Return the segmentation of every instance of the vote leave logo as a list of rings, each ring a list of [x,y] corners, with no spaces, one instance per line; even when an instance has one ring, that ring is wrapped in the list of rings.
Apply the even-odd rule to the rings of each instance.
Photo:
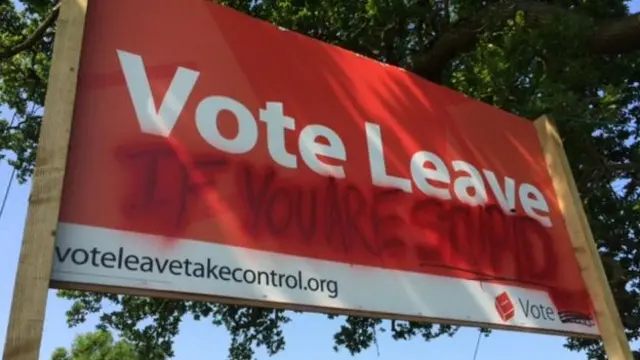
[[[495,306],[497,311],[503,322],[507,322],[515,316],[515,308],[514,304],[511,300],[507,292],[503,292],[495,297]]]

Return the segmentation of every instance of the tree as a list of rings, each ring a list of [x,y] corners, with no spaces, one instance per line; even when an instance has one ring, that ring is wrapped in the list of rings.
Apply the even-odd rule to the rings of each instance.
[[[133,346],[128,342],[121,340],[116,342],[110,332],[102,330],[78,335],[74,341],[70,350],[61,347],[56,349],[52,355],[50,360],[135,360],[140,359],[136,353]]]
[[[384,62],[406,68],[430,80],[460,91],[472,97],[529,119],[548,113],[556,120],[566,145],[568,154],[629,339],[640,338],[640,255],[638,238],[640,219],[640,158],[638,137],[640,113],[640,14],[630,15],[624,0],[559,0],[533,1],[507,0],[316,0],[220,0],[224,4],[251,15]],[[264,346],[271,355],[285,348],[281,325],[289,321],[288,313],[280,310],[69,291],[60,291],[59,296],[75,301],[67,316],[70,325],[81,324],[91,313],[101,313],[101,324],[121,331],[124,338],[139,346],[156,346],[171,356],[172,340],[184,315],[191,314],[197,319],[211,319],[214,325],[226,327],[232,336],[229,356],[234,359],[251,359],[254,346]],[[49,19],[57,14],[53,0],[24,0],[24,10],[18,10],[9,0],[0,0],[0,102],[14,109],[19,120],[3,119],[0,123],[0,148],[17,154],[12,161],[22,181],[31,176],[40,120],[38,109],[42,107],[55,27]],[[335,335],[335,346],[355,354],[371,346],[382,327],[396,340],[406,340],[418,336],[427,341],[442,335],[453,335],[457,329],[451,326],[347,317]],[[586,350],[591,358],[604,359],[601,343],[570,338],[566,344],[571,350]],[[118,305],[117,311],[104,312],[101,306],[103,300]],[[153,318],[151,325],[137,326],[142,320]]]

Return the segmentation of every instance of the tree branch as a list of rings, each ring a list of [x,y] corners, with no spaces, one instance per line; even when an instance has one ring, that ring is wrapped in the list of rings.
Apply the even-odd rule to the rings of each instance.
[[[478,37],[490,16],[494,16],[499,22],[503,22],[514,17],[518,11],[524,12],[531,27],[551,22],[559,17],[582,16],[577,12],[545,3],[530,1],[515,1],[508,3],[501,3],[489,6],[472,18],[461,20],[436,40],[430,48],[413,58],[414,66],[412,70],[418,74],[432,81],[440,82],[443,71],[450,61],[464,53],[473,50],[477,43]],[[589,45],[589,51],[594,54],[615,54],[631,52],[640,49],[640,13],[635,14],[605,22],[593,29],[592,41]]]
[[[53,8],[51,12],[32,34],[28,35],[24,39],[14,46],[10,47],[7,49],[0,49],[0,61],[6,60],[11,58],[21,52],[29,48],[42,39],[45,33],[53,24],[56,20],[58,16],[61,2],[58,2]]]
[[[591,46],[591,51],[596,54],[616,54],[632,52],[640,49],[640,13],[636,13],[631,15],[604,23],[593,31],[593,38]]]
[[[616,173],[621,172],[629,172],[636,173],[640,172],[640,164],[638,163],[628,162],[630,163],[607,163],[606,165],[608,169],[612,172]]]
[[[608,163],[607,166],[612,169],[617,170],[630,170],[640,169],[640,164],[630,163]]]

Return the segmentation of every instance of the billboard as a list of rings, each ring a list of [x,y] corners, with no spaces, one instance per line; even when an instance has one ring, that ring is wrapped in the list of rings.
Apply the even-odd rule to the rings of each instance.
[[[275,306],[589,336],[600,334],[535,128],[532,123],[395,68],[247,16],[214,3],[198,0],[91,1],[86,17],[72,131],[55,246],[52,279],[58,287],[116,289],[131,294],[163,294]]]

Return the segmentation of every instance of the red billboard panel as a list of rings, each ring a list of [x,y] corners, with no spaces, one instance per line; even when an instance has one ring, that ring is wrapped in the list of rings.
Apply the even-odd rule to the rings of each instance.
[[[347,313],[351,311],[568,333],[597,334],[591,304],[580,274],[533,124],[401,70],[277,27],[205,0],[96,0],[89,5],[55,257],[54,281],[110,286],[207,295],[291,306],[314,306]]]

